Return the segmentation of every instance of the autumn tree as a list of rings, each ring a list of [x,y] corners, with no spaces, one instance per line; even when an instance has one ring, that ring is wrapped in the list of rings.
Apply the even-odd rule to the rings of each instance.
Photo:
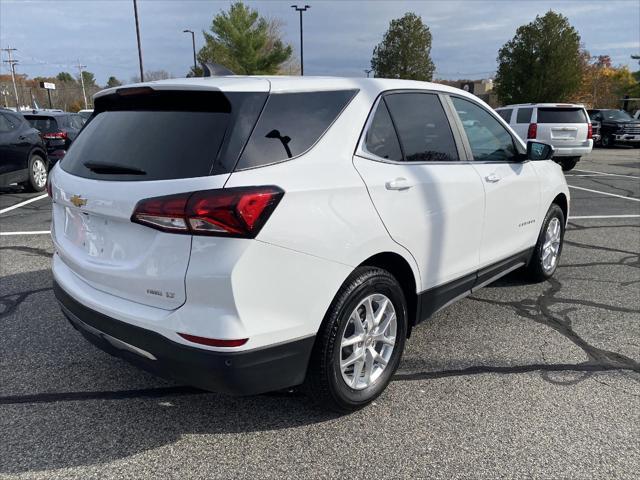
[[[576,30],[563,15],[550,11],[543,16],[537,16],[533,22],[519,27],[516,31],[516,35],[499,50],[498,59],[498,68],[495,80],[496,84],[496,93],[503,104],[535,102],[554,102],[565,101],[577,93],[581,86],[583,71],[583,60],[580,45],[580,36]]]
[[[435,66],[430,55],[431,50],[432,36],[428,26],[424,24],[420,16],[410,12],[398,19],[393,19],[381,42],[374,48],[371,66],[375,73],[375,77],[394,78],[430,81],[435,70]]]

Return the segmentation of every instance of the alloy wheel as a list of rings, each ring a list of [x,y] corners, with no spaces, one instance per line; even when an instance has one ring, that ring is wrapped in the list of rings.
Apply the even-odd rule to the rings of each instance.
[[[545,241],[542,247],[541,254],[542,266],[545,272],[550,272],[555,268],[559,254],[561,239],[561,226],[560,221],[557,217],[553,217],[548,224],[545,234]]]

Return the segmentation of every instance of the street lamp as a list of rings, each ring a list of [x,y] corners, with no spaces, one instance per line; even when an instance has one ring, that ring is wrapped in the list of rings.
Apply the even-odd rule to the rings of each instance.
[[[194,77],[196,74],[197,65],[196,58],[195,37],[195,35],[193,31],[188,29],[186,29],[182,31],[184,32],[182,33],[190,33],[192,37],[193,55],[193,59]]]
[[[299,7],[296,5],[292,5],[290,6],[300,13],[300,46],[301,68],[301,76],[305,75],[304,74],[304,67],[303,46],[303,20],[302,13],[311,8],[308,4],[303,7]]]

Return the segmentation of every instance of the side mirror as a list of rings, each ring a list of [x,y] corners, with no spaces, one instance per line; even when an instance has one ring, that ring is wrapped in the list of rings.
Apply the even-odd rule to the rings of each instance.
[[[541,142],[533,141],[527,141],[527,159],[535,161],[542,160],[548,160],[552,158],[555,151],[553,146],[549,144]]]

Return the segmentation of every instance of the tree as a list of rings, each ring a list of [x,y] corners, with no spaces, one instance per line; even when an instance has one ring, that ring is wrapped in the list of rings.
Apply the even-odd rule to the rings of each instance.
[[[622,104],[621,99],[626,95],[636,97],[638,93],[638,84],[628,66],[613,66],[610,56],[606,55],[591,57],[588,52],[584,52],[584,61],[581,87],[571,101],[586,104],[595,108],[620,108]]]
[[[119,86],[123,85],[121,84],[123,83],[114,76],[110,76],[107,81],[106,86],[108,88],[110,88]]]
[[[370,67],[375,71],[375,77],[396,78],[429,81],[433,78],[435,66],[430,57],[432,36],[428,26],[424,24],[420,16],[408,11],[402,18],[392,20],[389,27],[382,40],[374,49]]]
[[[93,73],[86,71],[82,71],[82,78],[84,82],[85,88],[87,87],[96,85],[95,80],[95,76]],[[80,78],[78,76],[78,82],[80,82]]]
[[[56,79],[61,82],[66,82],[71,83],[75,81],[75,80],[72,75],[68,72],[61,72],[57,74]]]
[[[223,11],[214,17],[210,29],[211,33],[203,32],[205,39],[205,46],[201,48],[197,56],[200,63],[216,63],[222,65],[237,74],[249,75],[262,74],[274,74],[278,72],[281,65],[289,60],[292,54],[292,47],[283,43],[279,29],[279,22],[271,21],[259,16],[258,12],[246,6],[241,2],[233,3],[228,11]]]
[[[554,102],[565,101],[576,93],[581,85],[584,61],[580,46],[580,36],[575,28],[571,26],[566,17],[549,10],[543,17],[537,16],[534,21],[517,29],[516,35],[499,50],[498,59],[498,68],[495,80],[496,84],[496,93],[503,104],[536,102]]]

